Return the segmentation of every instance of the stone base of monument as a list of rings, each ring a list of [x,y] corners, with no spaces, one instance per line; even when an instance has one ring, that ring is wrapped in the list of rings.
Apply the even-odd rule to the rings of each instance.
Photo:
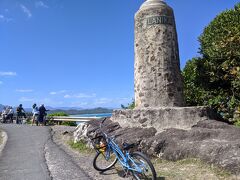
[[[121,127],[125,128],[126,127],[136,127],[147,128],[154,127],[158,133],[170,128],[174,128],[187,130],[198,123],[199,121],[215,119],[218,117],[210,108],[200,106],[198,107],[171,107],[149,108],[144,109],[122,110],[114,110],[112,115],[111,120],[119,123]]]

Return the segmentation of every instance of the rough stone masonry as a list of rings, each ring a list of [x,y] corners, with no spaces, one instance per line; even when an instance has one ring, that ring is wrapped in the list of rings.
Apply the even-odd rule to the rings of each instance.
[[[145,2],[135,16],[135,96],[136,108],[145,108],[150,107],[154,108],[159,107],[165,107],[184,106],[183,89],[183,82],[180,71],[179,52],[176,28],[173,11],[166,3],[160,0],[150,0]]]
[[[163,0],[147,0],[142,5],[139,10],[135,15],[135,65],[134,69],[135,79],[135,98],[136,108],[133,110],[114,110],[111,120],[119,123],[123,127],[138,127],[149,128],[154,127],[159,132],[169,128],[189,129],[200,121],[215,118],[215,115],[207,107],[184,107],[183,82],[180,70],[179,52],[176,27],[173,9],[166,4]]]

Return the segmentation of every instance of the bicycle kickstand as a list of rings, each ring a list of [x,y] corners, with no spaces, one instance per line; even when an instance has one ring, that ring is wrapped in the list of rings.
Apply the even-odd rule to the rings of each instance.
[[[129,173],[129,169],[125,170],[126,169],[123,169],[125,174],[122,176],[125,178],[129,176],[127,175],[131,175]]]

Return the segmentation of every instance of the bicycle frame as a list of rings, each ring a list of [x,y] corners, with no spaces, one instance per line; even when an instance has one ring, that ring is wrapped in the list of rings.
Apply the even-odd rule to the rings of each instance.
[[[139,173],[143,173],[143,169],[145,169],[147,168],[137,165],[131,157],[129,152],[127,150],[124,155],[124,153],[120,148],[114,141],[114,138],[109,137],[106,133],[102,131],[102,125],[106,118],[101,122],[100,127],[100,131],[103,135],[105,138],[107,144],[106,148],[106,155],[105,157],[108,161],[110,158],[110,152],[112,151],[116,156],[118,160],[122,166],[122,167],[128,169],[126,170],[134,171]],[[136,168],[132,168],[129,163],[131,162],[134,166]]]
[[[93,166],[97,171],[101,171],[102,172],[110,169],[119,161],[124,171],[126,176],[130,173],[134,177],[137,179],[141,179],[141,177],[144,177],[156,180],[156,172],[154,167],[149,158],[147,157],[142,153],[138,151],[134,152],[130,152],[129,148],[130,149],[134,147],[134,144],[128,144],[124,142],[123,145],[123,149],[120,148],[120,147],[115,140],[115,136],[110,136],[102,130],[102,126],[106,118],[100,123],[100,127],[98,132],[97,130],[94,138],[91,138],[93,146],[97,152],[93,160]],[[107,162],[103,165],[101,164],[104,162],[100,163],[103,160],[97,158],[103,156]],[[110,132],[111,128],[108,128],[108,124],[105,126],[106,132]],[[100,165],[96,162],[99,161]]]
[[[122,166],[123,167],[128,169],[126,170],[135,171],[139,173],[142,173],[142,168],[137,165],[131,157],[129,152],[127,150],[125,154],[123,152],[119,147],[114,141],[111,137],[110,139],[104,132],[104,136],[106,137],[107,145],[106,155],[106,159],[109,159],[110,157],[110,152],[112,151],[116,156]],[[129,164],[130,161],[134,166],[136,168],[132,168]]]

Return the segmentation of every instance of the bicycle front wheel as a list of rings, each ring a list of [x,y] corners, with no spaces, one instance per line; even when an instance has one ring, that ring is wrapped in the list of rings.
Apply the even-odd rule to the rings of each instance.
[[[98,171],[104,171],[108,170],[114,166],[117,162],[118,160],[116,156],[112,151],[102,152],[98,151],[95,156],[93,162],[93,167]]]
[[[156,180],[156,172],[154,167],[150,160],[144,154],[140,152],[135,152],[131,154],[131,160],[130,165],[133,170],[132,171],[133,177],[138,180],[143,180],[141,179],[148,180]],[[138,171],[139,170],[141,171]]]

